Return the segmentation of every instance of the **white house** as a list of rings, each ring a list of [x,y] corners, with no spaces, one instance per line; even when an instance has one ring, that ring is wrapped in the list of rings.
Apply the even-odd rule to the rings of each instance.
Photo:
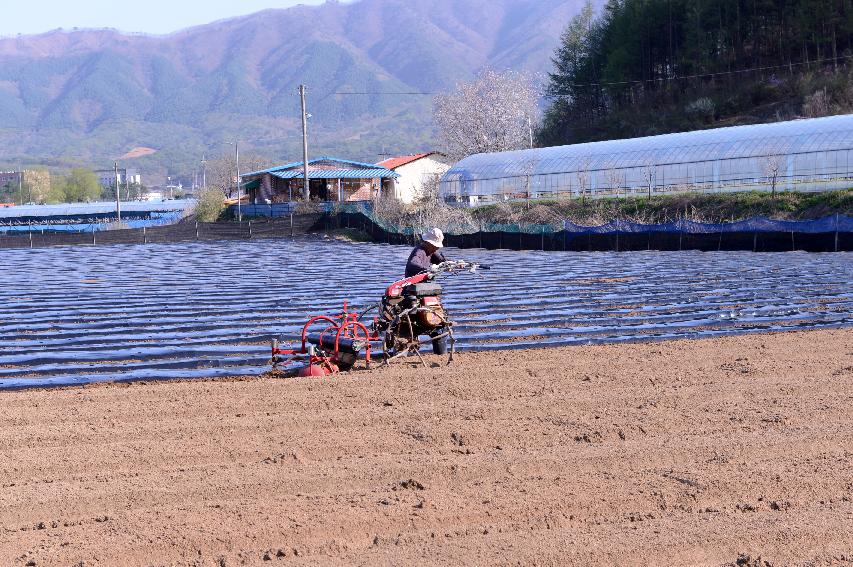
[[[438,187],[438,181],[450,168],[450,164],[445,155],[439,152],[427,152],[418,154],[390,158],[376,164],[396,172],[400,177],[395,180],[394,187],[394,196],[403,203],[410,204],[423,194],[425,186],[433,184],[436,191]]]
[[[142,184],[141,176],[136,169],[132,169],[118,168],[118,180],[119,184],[131,183],[132,184]],[[110,187],[115,185],[116,181],[116,176],[115,169],[107,169],[105,170],[95,170],[95,174],[98,176],[99,182],[103,187]]]

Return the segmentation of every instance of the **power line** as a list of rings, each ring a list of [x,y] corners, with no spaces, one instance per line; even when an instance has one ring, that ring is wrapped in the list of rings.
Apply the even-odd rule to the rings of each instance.
[[[626,85],[684,80],[732,75],[761,71],[789,68],[796,66],[810,65],[836,61],[840,59],[853,59],[853,55],[841,55],[837,57],[792,63],[782,64],[774,66],[757,67],[730,71],[679,76],[609,82],[587,83],[572,83],[567,86],[579,88],[584,87],[621,86]]]
[[[436,95],[441,93],[433,92],[333,92],[332,95],[394,95],[417,96],[431,96]]]

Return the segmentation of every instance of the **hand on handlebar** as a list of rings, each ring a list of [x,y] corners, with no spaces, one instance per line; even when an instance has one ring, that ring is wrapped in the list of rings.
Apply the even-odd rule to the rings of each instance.
[[[432,267],[431,273],[436,274],[446,272],[453,272],[468,271],[475,274],[478,269],[486,270],[490,269],[490,265],[485,265],[458,260],[456,261],[446,261]]]

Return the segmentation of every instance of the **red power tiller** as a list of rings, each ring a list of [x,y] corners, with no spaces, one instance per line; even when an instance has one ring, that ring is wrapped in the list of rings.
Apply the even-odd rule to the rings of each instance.
[[[450,342],[448,363],[452,361],[454,352],[453,324],[440,300],[442,287],[434,281],[438,275],[465,272],[476,273],[478,269],[488,269],[488,266],[461,261],[448,261],[435,266],[429,271],[394,282],[386,289],[379,306],[379,313],[368,325],[363,322],[373,307],[360,314],[349,309],[346,301],[341,314],[312,317],[302,328],[300,348],[280,348],[278,339],[272,342],[272,362],[274,369],[282,367],[301,376],[324,376],[351,369],[363,353],[368,369],[374,347],[381,349],[383,364],[413,353],[426,366],[420,354],[421,336],[428,336],[435,354],[446,354]]]

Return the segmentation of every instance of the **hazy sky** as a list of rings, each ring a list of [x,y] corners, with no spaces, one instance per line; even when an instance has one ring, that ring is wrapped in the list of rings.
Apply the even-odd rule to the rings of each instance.
[[[282,8],[300,4],[321,4],[322,0],[140,0],[132,1],[110,0],[4,0],[0,22],[0,36],[14,36],[18,34],[35,34],[58,28],[70,29],[75,28],[108,27],[130,32],[142,32],[156,34],[164,34],[188,27],[230,17],[248,14],[269,8]]]

